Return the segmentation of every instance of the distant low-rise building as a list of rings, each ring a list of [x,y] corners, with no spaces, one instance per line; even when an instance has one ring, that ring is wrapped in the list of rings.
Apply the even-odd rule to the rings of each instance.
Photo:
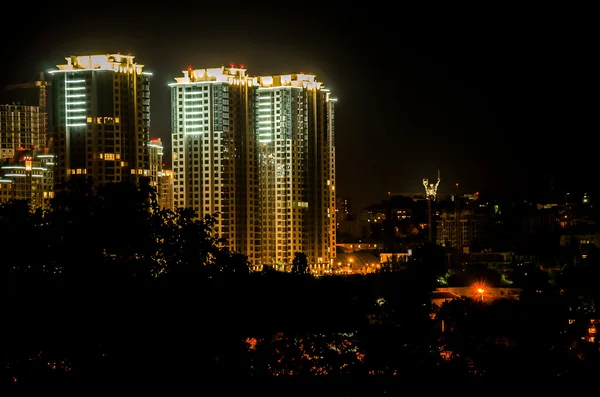
[[[333,274],[363,274],[372,273],[378,271],[381,267],[378,256],[372,252],[366,251],[356,251],[358,252],[346,253],[338,253],[335,260],[332,270]]]
[[[431,300],[433,305],[440,306],[445,302],[453,299],[468,298],[479,300],[485,303],[499,299],[509,299],[518,300],[522,291],[520,288],[504,287],[491,287],[475,284],[471,286],[461,287],[450,287],[438,288],[433,292]]]
[[[576,261],[580,258],[585,260],[591,251],[600,247],[600,236],[596,233],[587,232],[589,233],[575,234],[576,233],[568,234],[564,234],[560,236],[560,246],[570,248],[575,256]]]
[[[513,264],[515,257],[515,252],[503,252],[483,251],[481,252],[470,252],[466,257],[465,264],[479,264],[484,265],[489,268],[496,269],[505,269],[509,268]]]
[[[441,214],[440,218],[437,222],[436,233],[436,243],[441,246],[445,247],[462,248],[469,247],[475,242],[482,237],[486,226],[488,224],[488,220],[484,215],[478,214],[470,210],[462,210],[456,214],[455,212],[445,211]]]
[[[346,253],[350,253],[358,251],[367,250],[381,250],[383,247],[383,243],[379,242],[362,242],[355,242],[341,243],[337,244],[338,250]]]
[[[159,205],[161,209],[174,210],[173,195],[173,175],[172,170],[167,170],[163,169],[159,175]]]

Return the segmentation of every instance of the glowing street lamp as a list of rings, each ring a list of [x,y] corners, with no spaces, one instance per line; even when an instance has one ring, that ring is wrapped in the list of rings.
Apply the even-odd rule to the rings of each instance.
[[[481,302],[483,302],[483,295],[485,291],[483,288],[478,288],[477,292],[479,293],[481,298]]]

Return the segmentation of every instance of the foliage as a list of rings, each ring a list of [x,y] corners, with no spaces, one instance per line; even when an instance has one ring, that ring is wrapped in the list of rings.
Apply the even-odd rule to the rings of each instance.
[[[250,273],[245,256],[228,251],[213,230],[215,217],[200,218],[190,209],[167,210],[158,208],[155,192],[145,179],[138,186],[122,183],[110,183],[97,188],[90,180],[72,180],[63,191],[58,191],[47,212],[30,211],[26,202],[13,201],[0,206],[0,237],[14,249],[1,261],[2,272],[13,275],[26,272],[57,278],[66,283],[78,284],[85,280],[86,284],[112,285],[132,283],[169,283],[178,280],[185,282],[224,273]]]
[[[469,299],[453,299],[434,311],[430,295],[447,271],[446,255],[439,246],[424,244],[413,250],[413,255],[401,271],[363,275],[310,277],[306,255],[295,253],[292,274],[275,271],[251,272],[246,256],[227,249],[214,230],[215,216],[200,219],[191,209],[165,210],[158,207],[154,190],[144,180],[137,186],[110,184],[98,188],[89,181],[68,184],[56,197],[47,211],[32,211],[25,201],[13,201],[0,205],[0,240],[4,246],[0,264],[1,309],[6,325],[0,347],[1,359],[0,384],[50,385],[89,384],[127,381],[137,385],[164,378],[165,383],[197,382],[199,373],[207,386],[212,380],[222,388],[236,383],[248,388],[252,379],[285,378],[280,395],[301,384],[311,391],[327,382],[334,382],[341,393],[348,396],[364,384],[366,394],[406,390],[407,385],[426,377],[462,385],[481,380],[549,381],[558,378],[581,379],[596,373],[600,362],[598,343],[588,336],[598,318],[595,305],[599,298],[595,282],[600,274],[597,251],[580,263],[565,267],[554,281],[539,267],[514,268],[512,280],[525,291],[518,300],[498,300],[484,303]],[[468,277],[485,278],[489,286],[495,273],[477,266],[467,268]]]

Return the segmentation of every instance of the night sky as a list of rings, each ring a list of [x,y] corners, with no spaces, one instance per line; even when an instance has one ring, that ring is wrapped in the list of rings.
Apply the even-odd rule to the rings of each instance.
[[[130,53],[153,74],[151,98],[152,135],[162,137],[170,154],[170,112],[168,84],[187,67],[218,67],[232,63],[245,65],[251,75],[311,72],[338,96],[336,135],[338,193],[351,198],[356,209],[384,198],[387,192],[421,192],[423,178],[435,179],[439,168],[442,178],[440,193],[452,193],[458,181],[462,192],[536,196],[547,193],[552,186],[557,191],[594,191],[598,129],[591,116],[597,105],[595,91],[597,68],[591,71],[597,46],[593,41],[591,10],[535,8],[501,9],[490,8],[440,9],[433,7],[412,9],[375,2],[324,6],[313,3],[280,3],[267,6],[227,2],[174,2],[167,6],[113,2],[50,4],[43,10],[26,9],[14,22],[0,26],[3,47],[0,86],[33,81],[40,71],[52,69],[70,55]],[[7,93],[0,90],[0,99],[6,103]]]

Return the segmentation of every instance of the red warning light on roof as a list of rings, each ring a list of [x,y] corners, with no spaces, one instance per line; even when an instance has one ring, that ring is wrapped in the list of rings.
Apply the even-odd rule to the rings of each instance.
[[[242,65],[241,63],[240,68],[244,69],[245,68],[243,64]]]
[[[230,68],[234,68],[235,67],[233,62],[232,64],[231,62],[230,67]]]
[[[152,138],[151,141],[152,143],[156,143],[161,142],[161,139],[159,138]]]
[[[188,70],[192,71],[191,70],[193,69],[191,65],[189,67],[188,65]]]

